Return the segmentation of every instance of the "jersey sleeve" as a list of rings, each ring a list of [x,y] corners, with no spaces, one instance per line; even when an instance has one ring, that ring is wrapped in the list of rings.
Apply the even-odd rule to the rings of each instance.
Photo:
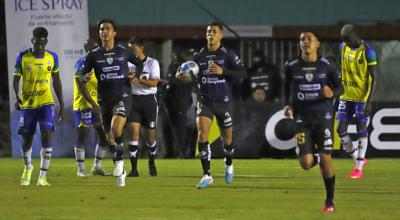
[[[81,58],[75,62],[74,67],[74,78],[79,78],[80,76],[80,74],[78,73],[82,72],[82,71],[84,64],[84,58]]]
[[[16,62],[14,68],[14,75],[17,76],[21,76],[22,74],[22,61],[23,53],[21,53],[23,52],[19,53],[16,59]]]
[[[372,65],[376,65],[377,63],[377,56],[375,50],[371,47],[367,46],[366,51],[366,58],[368,66]]]
[[[53,57],[54,61],[54,65],[52,71],[52,73],[58,73],[59,71],[59,62],[58,55],[55,53],[51,53]]]
[[[83,76],[87,73],[91,72],[93,68],[93,56],[92,52],[89,52],[82,63],[81,68],[79,68],[75,74],[79,76]]]
[[[128,66],[129,72],[135,72],[136,74],[136,66],[130,62],[128,62]]]
[[[288,62],[286,62],[284,68],[284,92],[283,96],[284,104],[287,105],[291,105],[290,101],[290,97],[291,81],[292,80],[291,77],[290,70]]]
[[[247,73],[244,65],[242,61],[239,57],[234,51],[230,50],[228,53],[228,57],[230,65],[230,68],[228,69],[224,68],[224,74],[225,74],[231,77],[238,78],[242,78],[246,77]]]
[[[160,79],[160,68],[159,63],[158,61],[154,59],[151,63],[150,70],[150,79]]]

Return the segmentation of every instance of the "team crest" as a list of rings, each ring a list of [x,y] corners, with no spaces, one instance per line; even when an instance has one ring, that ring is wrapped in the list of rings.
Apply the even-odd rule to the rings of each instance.
[[[106,60],[109,65],[111,65],[113,62],[113,57],[107,57],[107,59]]]
[[[51,66],[48,66],[47,69],[49,72],[51,70]]]
[[[151,128],[155,128],[155,121],[151,121],[149,124],[150,129]]]
[[[363,60],[362,59],[358,59],[358,63],[361,64],[363,63]]]
[[[313,76],[315,76],[311,73],[307,73],[306,72],[305,77],[308,82],[311,82],[313,80]]]

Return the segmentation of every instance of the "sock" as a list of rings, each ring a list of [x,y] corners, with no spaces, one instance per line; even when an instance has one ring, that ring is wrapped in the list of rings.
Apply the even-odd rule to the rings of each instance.
[[[224,161],[226,166],[230,166],[232,165],[232,161],[234,152],[234,150],[232,143],[231,145],[224,145],[223,149],[224,151],[225,157]]]
[[[113,161],[115,164],[116,156],[116,147],[115,142],[114,144],[110,144],[109,149],[111,153]]]
[[[123,142],[123,136],[119,136],[121,137],[115,137],[116,144],[115,147],[116,151],[115,155],[115,159],[116,161],[123,160],[123,147],[124,143]]]
[[[138,149],[138,141],[130,141],[129,144],[130,162],[131,161],[132,170],[137,169],[137,165]]]
[[[348,133],[347,132],[343,132],[345,133],[339,134],[343,148],[343,149],[347,150],[345,151],[354,159],[352,160],[356,160],[356,152],[355,152],[357,149],[353,147],[353,144],[351,139]]]
[[[32,147],[30,147],[28,151],[24,152],[22,149],[22,155],[24,162],[26,170],[27,169],[32,169],[33,165],[32,167],[32,161],[31,157],[32,153]]]
[[[41,156],[40,170],[39,177],[46,177],[46,174],[48,170],[50,163],[52,153],[52,149],[53,148],[49,147],[44,148],[42,147],[40,152]]]
[[[335,180],[335,176],[331,176],[333,177],[323,177],[324,182],[326,191],[326,198],[325,205],[334,205],[334,196]]]
[[[106,151],[105,147],[101,146],[98,143],[96,144],[95,153],[94,166],[97,167],[101,167],[102,163],[101,163],[106,153]]]
[[[156,147],[156,143],[157,145],[156,141],[151,145],[146,142],[146,144],[149,154],[149,159],[154,159],[156,154],[156,149],[157,151]]]
[[[358,158],[365,158],[366,150],[367,152],[368,142],[368,131],[364,130],[365,131],[358,131],[359,142],[358,146]]]
[[[198,149],[200,154],[200,158],[203,170],[203,175],[207,175],[210,176],[210,168],[211,152],[210,147],[208,143],[209,142],[200,143],[199,141],[198,145]]]
[[[78,170],[81,171],[85,171],[85,166],[84,162],[85,158],[85,149],[82,147],[76,146],[75,148],[74,146],[75,157],[77,162]]]
[[[318,153],[314,153],[316,154],[313,154],[313,162],[311,166],[312,167],[313,167],[320,163],[320,157]]]

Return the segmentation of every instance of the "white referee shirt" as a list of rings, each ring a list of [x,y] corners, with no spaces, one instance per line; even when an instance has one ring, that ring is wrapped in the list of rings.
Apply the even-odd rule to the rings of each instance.
[[[142,79],[160,79],[160,69],[159,62],[155,59],[150,57],[146,57],[144,62],[143,63],[143,71],[140,73],[136,73],[136,67],[135,65],[128,62],[129,70],[131,72],[135,72],[137,76]],[[150,87],[142,84],[136,85],[132,85],[132,94],[135,95],[143,95],[156,94],[157,92],[157,87]]]

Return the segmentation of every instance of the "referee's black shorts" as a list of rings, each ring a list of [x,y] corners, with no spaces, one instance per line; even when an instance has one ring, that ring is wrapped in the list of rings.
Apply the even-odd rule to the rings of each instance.
[[[151,94],[149,95],[132,95],[132,100],[131,109],[130,113],[128,117],[128,123],[130,123],[134,122],[139,123],[146,128],[151,129],[155,129],[157,124],[158,107],[157,100],[155,94]]]

